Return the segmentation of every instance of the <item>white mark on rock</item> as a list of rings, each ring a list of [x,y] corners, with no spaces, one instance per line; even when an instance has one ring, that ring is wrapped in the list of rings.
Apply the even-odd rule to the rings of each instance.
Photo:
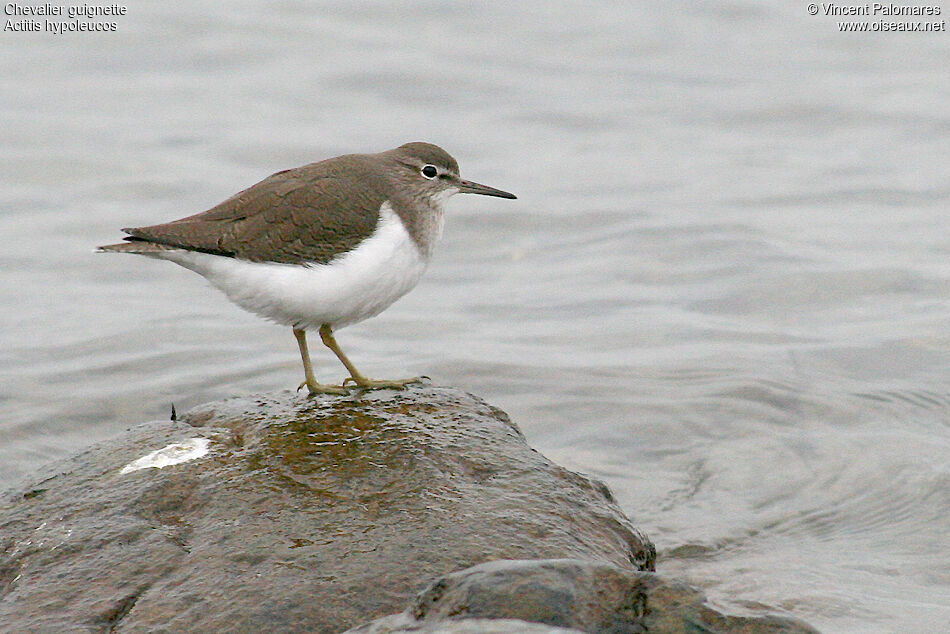
[[[209,451],[210,439],[201,437],[195,437],[179,443],[172,444],[141,457],[128,464],[121,469],[120,474],[125,474],[147,468],[161,468],[194,460],[205,456]]]

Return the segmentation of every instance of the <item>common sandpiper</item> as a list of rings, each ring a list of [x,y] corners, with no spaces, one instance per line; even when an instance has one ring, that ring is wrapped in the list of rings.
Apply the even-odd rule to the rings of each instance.
[[[264,318],[293,329],[303,363],[306,386],[311,394],[343,394],[350,383],[366,389],[401,388],[420,379],[373,380],[360,373],[336,342],[333,331],[379,314],[418,283],[442,234],[445,202],[456,193],[469,193],[515,199],[511,193],[462,179],[455,159],[437,145],[416,141],[378,154],[350,154],[278,172],[204,212],[159,225],[123,229],[125,242],[99,247],[98,251],[132,253],[171,261],[203,276],[237,305]],[[339,386],[318,383],[314,375],[306,339],[306,330],[317,329],[324,344],[338,357],[350,374]]]

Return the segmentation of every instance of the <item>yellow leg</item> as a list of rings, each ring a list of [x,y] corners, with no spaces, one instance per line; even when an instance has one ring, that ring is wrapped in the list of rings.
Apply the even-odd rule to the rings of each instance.
[[[335,339],[329,324],[323,324],[319,330],[322,342],[337,356],[351,375],[344,381],[343,386],[352,381],[361,388],[370,389],[404,389],[407,384],[421,382],[421,377],[398,380],[372,380],[361,374],[340,348]]]
[[[310,394],[345,394],[346,390],[337,386],[321,384],[317,382],[314,376],[306,338],[306,334],[305,330],[293,328],[293,332],[298,344],[305,372],[305,381],[298,386],[298,392],[305,384]]]

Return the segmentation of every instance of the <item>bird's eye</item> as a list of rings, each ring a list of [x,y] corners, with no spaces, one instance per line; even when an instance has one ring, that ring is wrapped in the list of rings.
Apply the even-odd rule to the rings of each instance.
[[[421,173],[425,178],[430,179],[434,178],[439,174],[437,169],[434,165],[428,164],[421,169]]]

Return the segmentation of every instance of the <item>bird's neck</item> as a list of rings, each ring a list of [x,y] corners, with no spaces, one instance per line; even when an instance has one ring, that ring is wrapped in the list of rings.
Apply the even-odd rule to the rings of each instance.
[[[437,243],[442,236],[444,221],[444,205],[449,196],[441,195],[434,198],[415,199],[410,203],[401,203],[397,201],[390,201],[391,206],[398,216],[424,259],[428,260],[431,256]]]

